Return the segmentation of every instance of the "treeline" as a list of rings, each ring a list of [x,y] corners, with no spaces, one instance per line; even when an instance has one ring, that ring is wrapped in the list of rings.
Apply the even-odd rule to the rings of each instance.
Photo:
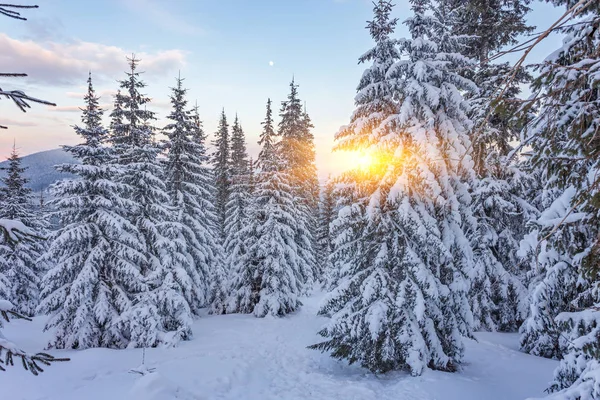
[[[49,348],[149,347],[191,339],[191,322],[205,306],[213,313],[252,313],[258,317],[284,315],[300,307],[299,298],[320,276],[316,235],[319,188],[316,172],[312,124],[298,96],[297,85],[292,81],[288,98],[281,105],[278,127],[273,120],[272,103],[268,99],[259,155],[255,162],[248,158],[245,135],[237,116],[230,128],[224,110],[213,142],[215,152],[209,153],[197,107],[189,106],[182,78],[177,79],[171,91],[168,124],[160,128],[154,126],[155,115],[138,70],[139,59],[130,58],[128,74],[119,83],[108,128],[102,125],[103,113],[89,76],[80,125],[74,128],[82,143],[63,147],[77,161],[57,168],[77,177],[55,183],[50,207],[61,228],[49,232],[40,213],[34,213],[16,152],[11,158],[9,175],[4,180],[2,218],[18,220],[33,231],[46,233],[47,239],[38,237],[3,247],[0,298],[11,300],[17,312],[29,317],[41,312],[50,316],[45,328],[54,331]],[[167,139],[156,140],[160,131]]]

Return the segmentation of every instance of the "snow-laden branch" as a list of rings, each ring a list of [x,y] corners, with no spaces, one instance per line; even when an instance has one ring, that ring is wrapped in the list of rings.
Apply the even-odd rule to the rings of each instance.
[[[0,330],[0,371],[6,371],[5,367],[14,365],[14,358],[20,358],[24,369],[30,371],[35,376],[44,371],[40,365],[49,365],[53,362],[62,361],[68,361],[68,358],[56,358],[49,354],[43,353],[30,354],[17,347],[14,343],[5,338]],[[12,311],[13,305],[8,301],[0,299],[0,317],[9,323],[11,317],[30,321],[30,319],[16,312]]]
[[[33,102],[52,106],[56,106],[56,104],[51,102],[32,97],[28,95],[22,91],[18,90],[7,91],[0,89],[0,95],[12,100],[21,110],[25,113],[27,108],[31,108],[29,102]],[[0,74],[0,76],[26,76],[26,74]],[[0,125],[0,129],[7,129],[7,127]]]
[[[0,371],[5,371],[5,367],[14,365],[14,358],[20,358],[23,368],[36,375],[43,371],[41,365],[49,365],[53,362],[60,361],[68,361],[68,358],[56,358],[46,353],[41,353],[31,354],[22,350],[12,342],[7,339],[0,329]],[[28,238],[37,237],[34,232],[19,221],[4,219],[0,219],[0,230],[4,241],[10,243],[25,240]],[[1,329],[3,320],[9,323],[11,318],[32,320],[14,311],[14,306],[9,300],[0,299],[0,327]]]
[[[56,104],[51,102],[32,97],[19,90],[4,90],[0,87],[0,97],[3,96],[14,101],[13,102],[25,113],[27,108],[31,108],[30,102],[38,103],[52,106],[56,106]],[[26,20],[26,18],[22,17],[17,10],[38,8],[38,6],[36,5],[0,4],[0,15],[4,15],[14,19],[22,20]],[[0,77],[25,77],[28,75],[24,73],[0,73]],[[0,125],[0,129],[7,129],[7,127]]]
[[[29,9],[38,8],[38,5],[27,5],[5,4],[0,4],[0,13],[11,18],[22,20],[27,20],[26,18],[21,16],[19,12],[14,9]]]
[[[27,240],[28,238],[43,239],[39,236],[29,228],[19,221],[4,219],[0,219],[0,232],[4,238],[6,242],[16,242],[22,240]]]

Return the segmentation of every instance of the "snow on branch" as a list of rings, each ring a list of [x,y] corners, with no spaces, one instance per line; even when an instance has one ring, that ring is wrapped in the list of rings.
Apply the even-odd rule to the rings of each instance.
[[[13,343],[6,339],[0,330],[0,371],[6,371],[5,367],[14,366],[14,358],[20,358],[24,369],[36,375],[44,371],[41,365],[45,365],[49,366],[53,362],[69,361],[69,358],[56,358],[49,354],[43,353],[30,354],[20,349]],[[8,301],[0,299],[0,317],[9,323],[11,317],[30,321],[32,320],[12,310],[12,304]]]
[[[27,5],[5,4],[0,4],[0,13],[11,18],[22,20],[27,20],[26,18],[21,16],[19,12],[13,9],[29,9],[38,8],[38,5]]]
[[[34,238],[37,239],[44,239],[36,234],[29,228],[19,221],[4,219],[0,219],[0,232],[3,236],[7,243],[16,242],[21,240],[25,240]]]
[[[38,103],[52,106],[56,106],[56,104],[29,96],[22,91],[18,90],[4,90],[0,87],[0,97],[3,96],[14,101],[13,102],[25,113],[27,108],[31,108],[30,102]],[[0,14],[19,20],[27,20],[20,15],[19,9],[29,9],[38,8],[37,5],[0,4]],[[8,77],[12,78],[17,77],[25,77],[28,75],[24,73],[0,73],[0,77]],[[0,129],[7,129],[7,127],[0,125]]]
[[[26,112],[26,108],[32,108],[28,102],[34,102],[47,105],[56,106],[56,104],[51,102],[39,99],[26,95],[23,91],[15,90],[9,91],[5,91],[0,88],[0,95],[8,98],[14,101],[17,106],[22,110],[20,111]],[[22,74],[18,75],[14,74],[9,75],[16,76],[27,76],[26,74]],[[9,74],[0,74],[0,76],[5,76]]]

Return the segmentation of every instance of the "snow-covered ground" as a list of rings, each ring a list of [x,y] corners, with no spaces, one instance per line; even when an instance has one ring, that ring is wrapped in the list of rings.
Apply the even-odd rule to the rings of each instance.
[[[143,376],[129,372],[142,363],[142,349],[118,350],[96,349],[81,351],[52,351],[53,355],[72,357],[69,363],[56,363],[37,378],[17,367],[0,374],[0,398],[15,400],[167,400],[174,399],[197,400],[205,399],[274,400],[296,399],[391,400],[520,400],[530,397],[542,397],[557,362],[518,353],[518,336],[514,334],[477,333],[478,342],[468,341],[466,361],[461,371],[454,374],[430,371],[416,378],[403,373],[393,373],[378,377],[356,366],[351,366],[305,347],[320,340],[316,334],[325,318],[315,316],[321,296],[305,299],[303,309],[295,315],[280,319],[270,318],[260,319],[244,315],[205,316],[194,324],[194,340],[169,349],[147,349],[146,366],[156,372]],[[27,350],[40,350],[46,343],[48,333],[41,333],[44,318],[36,318],[34,322],[16,321],[8,324],[4,334]]]

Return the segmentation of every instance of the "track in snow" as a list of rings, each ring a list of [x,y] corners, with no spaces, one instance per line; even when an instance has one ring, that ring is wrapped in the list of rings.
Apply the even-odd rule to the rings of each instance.
[[[154,373],[142,377],[128,371],[141,363],[141,350],[118,350],[94,349],[83,351],[54,351],[55,356],[71,356],[71,362],[52,365],[38,378],[17,367],[0,374],[0,384],[3,394],[9,393],[8,398],[22,400],[170,400],[174,399],[193,400],[294,400],[299,399],[322,400],[520,400],[530,397],[541,397],[556,365],[554,361],[534,357],[516,351],[518,336],[513,334],[481,333],[477,335],[479,342],[468,341],[465,363],[461,371],[455,374],[427,371],[421,377],[411,377],[403,372],[376,376],[356,366],[351,366],[305,347],[322,339],[315,334],[326,319],[316,316],[320,295],[304,300],[304,306],[297,314],[284,318],[259,319],[245,315],[205,316],[194,324],[194,340],[170,349],[147,349],[146,366],[157,368]],[[32,323],[21,321],[8,325],[5,334],[29,350],[38,350],[44,346],[48,334],[42,334],[43,318],[38,318]]]

